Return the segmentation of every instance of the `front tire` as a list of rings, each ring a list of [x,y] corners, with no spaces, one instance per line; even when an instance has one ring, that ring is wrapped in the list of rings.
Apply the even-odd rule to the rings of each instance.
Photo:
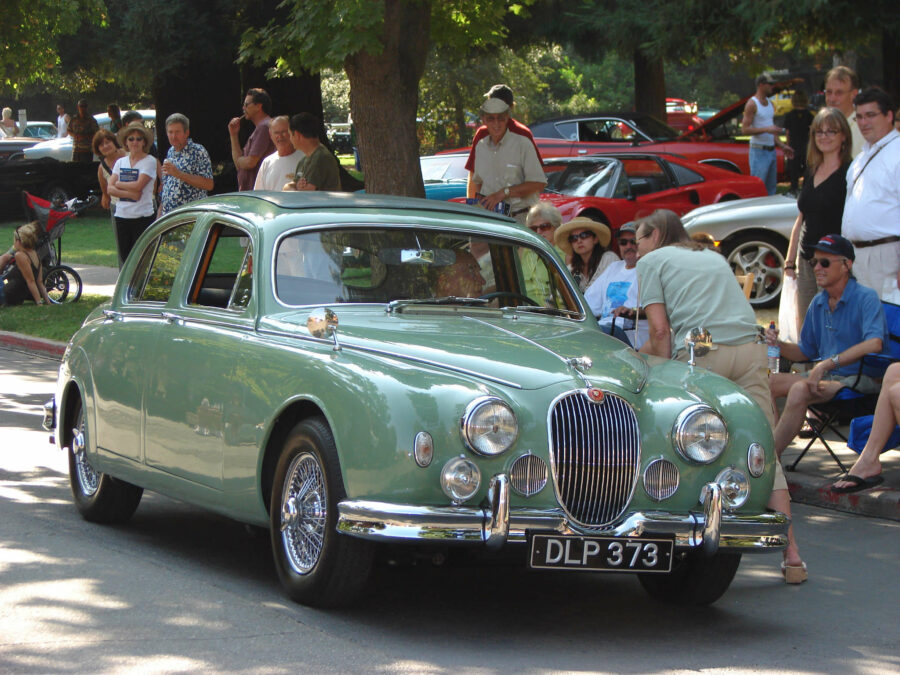
[[[350,604],[364,588],[371,570],[374,548],[372,543],[337,533],[337,504],[344,495],[343,483],[333,435],[323,418],[311,418],[297,424],[287,437],[276,467],[270,504],[270,528],[274,561],[279,578],[289,597],[296,601],[310,606],[333,607]]]
[[[133,515],[141,500],[143,489],[131,484],[95,470],[86,456],[86,429],[82,402],[79,397],[74,403],[73,413],[71,417],[71,431],[67,433],[69,462],[70,483],[76,507],[84,519],[90,522],[109,524],[126,522]]]
[[[741,558],[741,553],[719,552],[712,556],[706,556],[697,551],[689,553],[684,559],[674,561],[672,572],[668,574],[638,574],[640,583],[648,594],[660,601],[681,606],[703,606],[710,605],[721,597],[729,587],[739,566]]]
[[[787,245],[787,241],[765,233],[743,235],[723,245],[723,252],[736,275],[753,274],[755,279],[750,301],[754,308],[774,307],[778,305],[783,281],[783,272]]]

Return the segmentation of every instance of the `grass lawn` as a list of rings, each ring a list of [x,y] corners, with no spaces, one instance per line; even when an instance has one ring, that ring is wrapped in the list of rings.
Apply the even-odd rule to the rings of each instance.
[[[0,330],[15,332],[53,340],[68,341],[92,310],[110,299],[97,295],[83,295],[78,302],[59,305],[36,305],[30,302],[17,306],[0,308]]]

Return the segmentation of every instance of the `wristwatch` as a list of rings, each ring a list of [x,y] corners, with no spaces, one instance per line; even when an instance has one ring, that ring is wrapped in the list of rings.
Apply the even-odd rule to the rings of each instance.
[[[830,359],[836,369],[839,365],[839,354],[835,354],[830,357]]]
[[[503,188],[504,193],[507,198],[510,196],[510,189],[508,186]]]

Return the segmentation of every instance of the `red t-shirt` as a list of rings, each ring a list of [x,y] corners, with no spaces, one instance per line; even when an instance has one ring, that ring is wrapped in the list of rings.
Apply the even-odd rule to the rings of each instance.
[[[542,157],[529,128],[510,117],[507,126],[508,131],[522,135],[531,140],[537,154],[539,161],[543,167]],[[474,172],[475,152],[475,147],[480,140],[488,135],[487,127],[483,125],[476,130],[476,132],[465,167],[469,172]]]

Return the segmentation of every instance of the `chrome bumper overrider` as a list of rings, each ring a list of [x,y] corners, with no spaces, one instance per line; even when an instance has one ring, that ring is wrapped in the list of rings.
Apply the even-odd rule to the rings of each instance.
[[[490,480],[487,504],[483,507],[432,507],[346,499],[338,504],[339,518],[337,528],[342,533],[371,540],[400,542],[482,544],[490,548],[498,548],[506,543],[526,543],[528,531],[593,536],[639,537],[674,536],[676,548],[688,549],[698,548],[710,556],[718,550],[746,552],[767,552],[785,548],[790,520],[784,513],[733,514],[722,511],[720,489],[717,483],[706,484],[703,512],[680,514],[657,511],[630,512],[622,521],[602,529],[573,528],[561,509],[510,509],[508,477],[500,474]]]

